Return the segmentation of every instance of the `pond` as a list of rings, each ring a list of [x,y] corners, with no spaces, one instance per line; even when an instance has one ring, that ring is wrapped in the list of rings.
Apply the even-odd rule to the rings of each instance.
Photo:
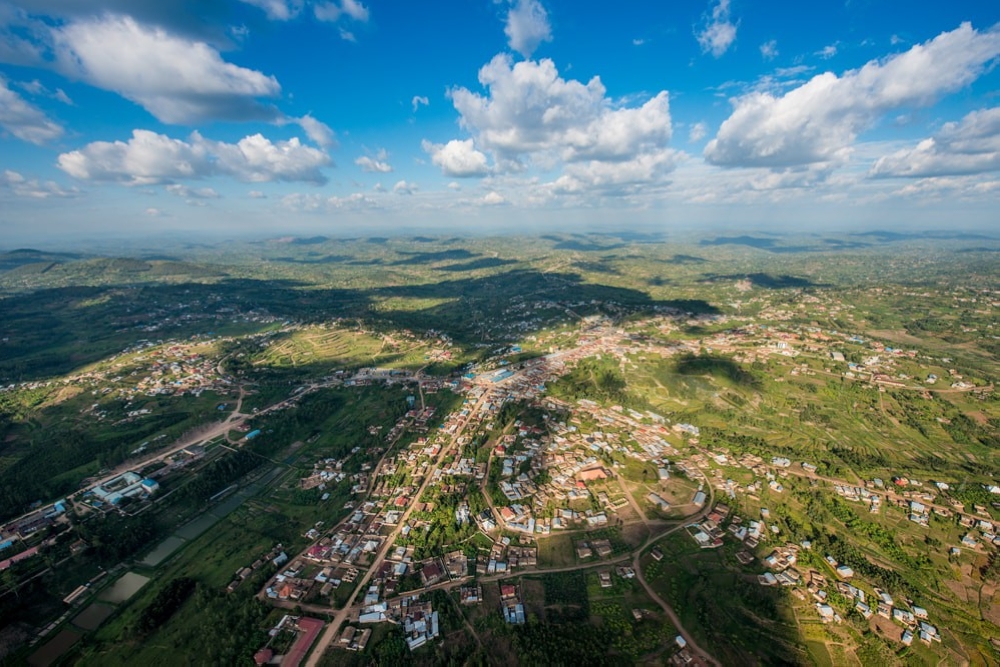
[[[88,631],[97,629],[114,611],[115,607],[109,604],[99,603],[93,603],[73,619],[73,624],[80,628]]]
[[[243,502],[257,493],[266,485],[270,483],[283,472],[283,468],[275,468],[260,479],[235,493],[227,499],[216,505],[197,518],[187,523],[176,531],[175,535],[188,540],[192,540],[196,538],[241,506]]]
[[[109,588],[104,590],[98,597],[100,600],[109,602],[116,604],[126,601],[140,589],[149,581],[149,577],[143,576],[132,572],[128,572],[119,579]]]
[[[140,562],[141,566],[156,567],[161,563],[185,542],[182,538],[175,535],[171,535],[162,542]]]
[[[81,638],[82,634],[72,630],[65,629],[60,632],[51,640],[45,644],[28,658],[28,664],[34,667],[46,667],[56,662],[59,658],[73,647]]]

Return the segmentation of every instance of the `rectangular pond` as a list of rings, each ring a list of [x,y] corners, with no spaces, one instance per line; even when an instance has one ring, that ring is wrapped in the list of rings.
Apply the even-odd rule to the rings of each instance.
[[[177,535],[171,535],[162,542],[140,562],[141,566],[156,567],[161,563],[182,545],[186,541]]]
[[[127,600],[145,585],[150,578],[133,572],[128,572],[119,579],[110,587],[101,592],[97,599],[115,604],[118,604]]]
[[[109,604],[95,602],[87,607],[79,614],[72,621],[74,625],[84,630],[91,631],[97,629],[114,612],[115,607]]]
[[[83,635],[76,631],[65,629],[58,633],[55,637],[46,643],[29,657],[27,663],[33,667],[47,667],[53,664],[63,655],[67,652],[80,640]]]

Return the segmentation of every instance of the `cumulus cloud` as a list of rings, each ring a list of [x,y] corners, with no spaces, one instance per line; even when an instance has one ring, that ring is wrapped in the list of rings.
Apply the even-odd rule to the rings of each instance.
[[[388,162],[388,152],[384,149],[380,149],[372,156],[367,155],[358,157],[354,162],[364,171],[370,173],[388,173],[393,171],[393,167]]]
[[[429,106],[429,99],[425,96],[414,96],[411,101],[413,112],[416,112],[420,105]]]
[[[235,144],[209,140],[194,131],[186,142],[149,131],[136,129],[128,142],[93,142],[78,150],[60,154],[56,165],[70,175],[81,180],[110,181],[133,185],[165,183],[183,179],[195,179],[216,175],[228,175],[247,182],[285,181],[326,182],[320,169],[332,162],[324,151],[302,144],[296,137],[286,141],[273,142],[259,134],[245,137]]]
[[[490,170],[487,163],[487,156],[480,151],[476,150],[472,139],[450,141],[443,145],[434,144],[426,140],[422,141],[422,148],[431,158],[432,163],[441,169],[443,174],[454,177],[469,177],[484,176],[488,174]]]
[[[870,175],[878,177],[930,177],[968,175],[1000,170],[1000,106],[968,113],[961,121],[946,123],[937,134],[918,143],[915,147],[901,150],[877,159],[871,170]]]
[[[252,190],[248,192],[248,196],[253,199],[264,199],[268,197],[264,192],[257,190]]]
[[[835,164],[845,161],[855,138],[888,111],[905,106],[927,106],[946,94],[963,88],[984,73],[1000,53],[1000,26],[981,32],[965,22],[958,28],[882,61],[871,61],[859,69],[847,71],[840,77],[831,72],[821,74],[780,96],[764,91],[757,91],[732,99],[734,111],[721,126],[717,135],[705,148],[705,157],[710,163],[726,166],[754,166],[779,168],[818,163]]]
[[[730,15],[730,0],[719,0],[712,8],[710,16],[706,17],[705,27],[696,35],[703,52],[710,53],[717,58],[721,57],[730,47],[736,39],[738,23],[732,23]]]
[[[242,2],[259,8],[264,11],[269,19],[280,21],[287,21],[295,17],[301,12],[303,5],[303,0],[239,0]]]
[[[511,55],[499,54],[479,70],[479,80],[487,92],[483,94],[459,87],[448,92],[460,117],[460,123],[473,137],[444,144],[423,143],[424,149],[447,176],[503,175],[535,168],[544,171],[563,170],[564,193],[575,187],[615,188],[639,179],[659,180],[674,167],[676,152],[668,147],[672,132],[668,93],[664,90],[637,106],[609,98],[599,76],[587,82],[563,79],[551,60],[513,62]],[[492,155],[492,165],[488,164],[488,154]]]
[[[595,188],[622,193],[632,191],[657,181],[676,167],[677,155],[672,151],[659,151],[640,154],[629,160],[611,162],[594,160],[582,163],[575,163],[567,166],[564,175],[556,181],[565,192],[574,192]]]
[[[538,0],[514,0],[507,16],[504,32],[508,38],[510,47],[526,58],[530,58],[532,54],[543,41],[551,41],[551,30],[546,10]]]
[[[507,200],[500,194],[495,191],[489,191],[481,200],[482,204],[495,206],[496,205],[501,205],[507,203]]]
[[[514,159],[524,154],[551,152],[559,159],[570,161],[592,159],[615,160],[629,159],[638,152],[659,149],[670,139],[672,130],[667,92],[662,91],[639,107],[617,107],[606,95],[606,90],[599,77],[592,78],[587,84],[561,78],[552,60],[512,62],[509,56],[500,53],[479,71],[479,80],[490,92],[485,96],[460,88],[452,90],[450,94],[463,126],[474,134],[480,147],[498,152],[503,158]]]
[[[6,190],[19,197],[25,197],[35,199],[45,199],[51,197],[71,197],[78,194],[78,189],[64,189],[53,181],[41,181],[37,179],[30,179],[13,170],[4,170],[0,175],[0,190]]]
[[[5,79],[0,75],[0,127],[21,140],[36,144],[42,144],[57,139],[63,135],[64,131],[60,125],[48,117],[43,111],[26,100],[17,93],[9,88]]]
[[[773,39],[760,45],[759,49],[762,56],[765,60],[773,60],[779,53],[776,40]]]
[[[273,107],[262,105],[257,98],[276,97],[280,92],[280,86],[274,77],[224,61],[218,51],[206,43],[175,35],[161,28],[142,25],[130,17],[107,14],[54,28],[54,47],[57,66],[65,74],[106,90],[113,91],[141,105],[162,122],[189,124],[211,119],[244,120],[274,120],[280,115]]]
[[[413,195],[419,187],[415,184],[404,180],[399,180],[393,187],[391,191],[395,194],[404,195]]]
[[[647,184],[660,179],[674,167],[675,153],[668,145],[672,132],[668,94],[663,91],[636,107],[608,98],[599,76],[586,83],[561,78],[552,60],[513,62],[509,55],[500,54],[480,70],[479,79],[488,92],[485,96],[460,87],[449,92],[455,107],[460,113],[460,124],[474,136],[471,140],[449,142],[446,146],[424,145],[433,162],[452,175],[485,175],[486,152],[493,153],[494,163],[489,173],[504,174],[536,167],[545,171],[562,169],[563,173],[548,192],[562,194],[588,187],[620,190],[622,186],[646,179]]]

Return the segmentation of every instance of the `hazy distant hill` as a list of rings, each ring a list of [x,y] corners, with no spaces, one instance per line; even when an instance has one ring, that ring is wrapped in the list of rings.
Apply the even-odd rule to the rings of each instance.
[[[17,249],[4,253],[0,253],[0,272],[13,270],[26,265],[35,265],[48,266],[55,263],[62,263],[77,260],[84,256],[73,253],[59,253],[47,252],[31,249]]]
[[[0,274],[0,285],[12,288],[55,287],[67,285],[93,285],[126,284],[165,280],[170,281],[183,280],[192,281],[223,277],[228,275],[213,268],[185,261],[149,260],[126,258],[99,258],[79,259],[73,256],[29,251],[16,251],[0,256],[0,267],[5,267]]]

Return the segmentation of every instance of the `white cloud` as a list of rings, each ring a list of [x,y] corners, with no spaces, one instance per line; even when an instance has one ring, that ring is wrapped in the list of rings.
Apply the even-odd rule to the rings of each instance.
[[[507,203],[507,200],[500,194],[495,191],[491,191],[482,198],[481,202],[486,205],[501,205]]]
[[[513,5],[508,13],[504,32],[508,38],[510,47],[526,58],[530,58],[532,54],[543,41],[551,41],[551,30],[546,11],[538,0],[514,0]]]
[[[708,128],[706,122],[699,122],[692,125],[689,131],[688,141],[691,143],[695,143],[704,138],[707,134]]]
[[[262,9],[270,20],[287,21],[295,17],[301,12],[303,5],[303,0],[239,0],[242,2]]]
[[[340,211],[346,211],[378,208],[378,203],[362,193],[353,193],[345,197],[335,196],[325,197],[321,195],[310,193],[293,193],[283,197],[280,202],[285,208],[297,212]]]
[[[962,176],[940,176],[921,178],[908,183],[903,187],[889,194],[890,196],[910,201],[916,198],[932,201],[944,202],[950,207],[958,200],[983,201],[995,201],[995,197],[1000,191],[1000,180],[984,180],[974,175]],[[884,194],[880,199],[885,199]]]
[[[56,88],[56,91],[51,91],[38,80],[36,79],[28,82],[15,82],[15,85],[31,95],[48,97],[70,106],[74,106],[73,102],[61,88]]]
[[[381,149],[376,152],[374,156],[360,156],[355,160],[355,164],[359,166],[364,171],[370,173],[388,173],[393,171],[392,165],[388,163],[388,153],[385,149]]]
[[[664,90],[638,107],[619,107],[610,101],[598,76],[586,83],[562,79],[551,60],[513,62],[504,54],[495,57],[479,71],[479,81],[490,90],[485,97],[461,87],[450,92],[462,126],[474,133],[478,146],[498,152],[505,159],[517,159],[520,155],[550,152],[557,158],[568,161],[593,159],[612,160],[629,159],[639,152],[659,149],[670,139],[671,131],[668,96]]]
[[[320,168],[331,164],[329,156],[321,150],[301,144],[297,137],[286,141],[272,142],[259,134],[248,136],[233,144],[208,140],[195,131],[187,141],[175,139],[146,130],[134,130],[128,142],[93,142],[78,150],[61,154],[56,165],[70,175],[81,180],[111,181],[134,185],[166,183],[181,179],[196,179],[214,175],[228,175],[247,182],[287,181],[326,182]]]
[[[773,39],[760,45],[759,49],[762,56],[765,60],[773,60],[779,53],[776,40]]]
[[[641,46],[645,44],[647,40],[640,38],[634,38],[631,43],[635,46]]]
[[[60,125],[51,119],[39,108],[30,103],[8,87],[5,79],[0,75],[0,127],[21,140],[36,144],[42,144],[57,139],[63,135],[64,131]]]
[[[165,189],[169,193],[179,197],[190,199],[213,199],[221,197],[216,190],[210,187],[200,188],[193,188],[180,184],[168,184]]]
[[[716,137],[706,146],[705,157],[710,163],[727,166],[756,166],[778,168],[817,163],[836,164],[846,160],[856,136],[887,112],[903,106],[927,106],[945,94],[959,90],[983,74],[1000,52],[1000,26],[980,33],[965,22],[958,28],[882,61],[871,61],[860,69],[847,71],[840,77],[830,72],[815,76],[806,83],[779,96],[759,90],[733,99],[734,111],[721,126]]]
[[[448,188],[454,191],[458,191],[462,189],[462,187],[460,183],[453,181],[447,184]]]
[[[404,180],[400,180],[393,186],[392,191],[393,193],[403,195],[412,195],[419,188],[416,184],[408,182]]]
[[[334,132],[327,125],[308,114],[298,118],[288,118],[278,121],[278,124],[294,123],[300,126],[314,143],[323,148],[329,148],[337,144]]]
[[[174,35],[161,28],[145,26],[126,16],[105,15],[54,28],[56,62],[64,74],[117,93],[141,105],[162,122],[189,124],[211,119],[246,120],[273,120],[279,116],[274,108],[261,105],[256,98],[278,96],[281,87],[274,77],[225,62],[216,49],[205,43]]]
[[[568,164],[562,179],[564,185],[573,185],[569,189],[573,191],[596,188],[618,193],[628,192],[658,181],[675,168],[678,157],[674,151],[665,150],[639,154],[628,160],[611,162],[593,160],[588,162]]]
[[[355,0],[343,0],[339,5],[335,2],[317,2],[314,6],[314,15],[319,21],[335,22],[346,16],[346,17],[362,23],[367,22],[369,18],[369,11],[366,6]]]
[[[534,169],[547,172],[560,170],[564,173],[549,185],[540,185],[535,189],[547,196],[581,191],[585,187],[600,189],[606,194],[620,193],[643,181],[648,185],[661,180],[674,167],[678,154],[667,146],[672,134],[668,94],[664,90],[637,106],[608,98],[599,76],[586,83],[562,78],[551,60],[513,62],[511,56],[501,53],[480,69],[479,81],[487,90],[485,96],[460,87],[449,92],[463,127],[473,135],[471,139],[453,140],[442,146],[424,141],[423,148],[446,175],[463,176],[503,175]],[[493,153],[493,166],[487,165],[487,153]]]
[[[264,192],[257,190],[252,190],[248,192],[248,196],[253,199],[264,199],[268,197]]]
[[[411,101],[412,106],[414,114],[417,110],[420,105],[427,106],[429,105],[429,99],[425,96],[414,96]]]
[[[55,91],[50,94],[52,98],[64,104],[71,106],[75,106],[75,104],[61,88],[57,88]]]
[[[968,113],[961,121],[945,124],[937,134],[918,143],[915,147],[901,150],[877,159],[871,170],[871,175],[881,177],[928,177],[976,174],[1000,170],[1000,106]]]
[[[165,215],[163,211],[156,208],[151,207],[144,210],[144,214],[150,217],[160,217]]]
[[[24,197],[34,199],[45,199],[51,197],[71,197],[78,194],[78,190],[74,189],[67,190],[52,181],[41,181],[37,179],[31,179],[24,177],[21,173],[11,170],[4,170],[0,175],[0,189],[9,191],[19,197]]]
[[[837,44],[826,45],[821,51],[816,51],[814,55],[818,56],[823,59],[830,59],[837,55],[838,51],[838,47]]]
[[[342,0],[341,10],[353,19],[362,22],[368,21],[369,17],[369,11],[362,3],[355,0]]]
[[[703,52],[710,53],[717,58],[721,57],[726,52],[736,39],[738,23],[732,23],[730,15],[730,0],[719,0],[712,9],[710,17],[706,17],[706,24],[702,31],[696,34],[699,43]]]
[[[454,177],[471,177],[487,175],[490,171],[485,154],[475,149],[473,139],[461,140],[454,139],[444,144],[434,144],[426,140],[422,142],[422,149],[430,155],[432,163],[441,169],[443,174]]]

